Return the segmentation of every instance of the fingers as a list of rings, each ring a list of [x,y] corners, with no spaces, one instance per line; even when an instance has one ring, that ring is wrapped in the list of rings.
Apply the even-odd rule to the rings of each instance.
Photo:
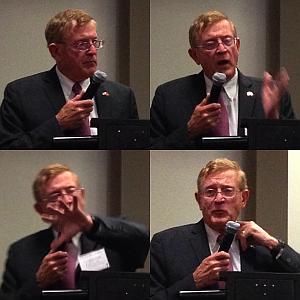
[[[44,258],[36,274],[37,280],[40,286],[44,288],[54,283],[64,275],[67,269],[67,262],[68,258],[66,252],[60,251],[56,252],[50,251]]]

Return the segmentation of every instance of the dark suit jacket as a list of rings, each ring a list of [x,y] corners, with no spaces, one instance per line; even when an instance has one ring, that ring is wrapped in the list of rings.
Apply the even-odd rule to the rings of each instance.
[[[109,269],[102,271],[122,271],[133,272],[137,268],[143,267],[149,248],[149,236],[144,226],[127,221],[111,218],[97,218],[99,226],[95,233],[83,233],[80,240],[82,249],[82,254],[104,247],[110,265]],[[50,245],[54,238],[53,232],[50,227],[49,229],[43,230],[19,240],[10,247],[7,260],[0,293],[0,299],[5,300],[38,299],[40,291],[37,285],[35,275],[43,259],[50,252]],[[58,283],[47,289],[60,289]]]
[[[186,225],[173,228],[163,231],[154,235],[150,247],[150,276],[151,280],[150,285],[150,292],[151,300],[173,300],[177,299],[177,295],[180,290],[196,290],[192,274],[202,261],[204,259],[210,255],[209,247],[203,219],[201,221],[195,224]],[[271,255],[269,250],[262,246],[250,247],[244,252],[241,251],[241,267],[242,271],[249,272],[261,271],[268,272],[300,272],[300,255],[286,245],[281,257],[276,261]]]
[[[188,137],[187,124],[195,108],[206,96],[206,89],[204,75],[203,71],[200,73],[181,78],[165,83],[157,88],[151,107],[150,113],[151,125],[151,147],[154,149],[196,149],[201,147],[196,138],[192,140]],[[248,77],[239,72],[238,82],[239,86],[239,98],[238,131],[241,135],[241,120],[246,118],[251,119],[251,118],[260,119],[265,117],[261,99],[261,95],[262,81],[252,77]],[[290,95],[286,93],[281,100],[280,119],[293,119],[295,118],[290,99]],[[253,92],[253,96],[248,96],[247,93],[249,91]]]
[[[55,116],[66,102],[61,86],[54,67],[51,70],[20,79],[8,84],[4,93],[4,99],[1,105],[0,112],[0,149],[47,149],[51,148],[51,142],[53,137],[58,136],[64,136],[64,133],[59,126]],[[134,93],[130,88],[115,82],[107,80],[100,86],[95,98],[99,118],[116,119],[137,119],[138,117]],[[102,95],[103,91],[107,91],[109,95]]]

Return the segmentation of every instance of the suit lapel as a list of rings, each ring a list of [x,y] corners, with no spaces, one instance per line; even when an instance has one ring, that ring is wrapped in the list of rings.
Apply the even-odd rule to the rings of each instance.
[[[45,86],[44,90],[49,102],[56,114],[66,102],[64,94],[57,75],[56,73],[55,66],[52,69],[45,73],[44,82],[45,82]]]
[[[241,267],[241,271],[246,272],[252,272],[256,271],[255,267],[256,255],[255,248],[251,247],[249,247],[246,251],[242,251],[240,246],[240,251]]]
[[[113,91],[110,90],[108,84],[107,86],[107,82],[103,82],[105,83],[102,83],[97,93],[95,98],[98,116],[100,118],[110,119],[114,118],[114,111],[118,109],[118,107],[114,105],[114,110],[112,109],[112,102],[113,104],[115,100],[119,100],[118,99],[114,99]]]
[[[197,258],[199,263],[205,258],[210,255],[210,251],[209,249],[207,236],[203,220],[199,221],[201,222],[196,223],[193,227],[191,231],[190,238],[191,245]]]
[[[82,234],[80,238],[81,248],[81,253],[84,254],[85,254],[94,250],[97,248],[98,248],[99,244],[92,240],[87,238],[86,235]]]
[[[194,111],[195,106],[199,104],[206,96],[206,86],[204,77],[204,73],[202,70],[200,73],[196,75],[192,83],[192,88],[189,92],[192,94],[186,99],[191,99],[191,103]]]

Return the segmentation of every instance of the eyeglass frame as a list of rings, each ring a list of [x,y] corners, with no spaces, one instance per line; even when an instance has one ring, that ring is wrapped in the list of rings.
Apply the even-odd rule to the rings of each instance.
[[[64,196],[74,196],[75,193],[79,191],[83,192],[85,189],[81,187],[82,188],[73,187],[70,187],[63,189],[58,192],[54,192],[42,198],[42,201],[47,202],[54,202],[58,201],[58,199],[63,197]],[[71,191],[69,190],[72,189]],[[62,192],[63,191],[65,192]]]
[[[98,49],[102,49],[104,46],[105,40],[101,39],[102,40],[94,39],[93,39],[91,43],[90,40],[82,40],[76,41],[70,44],[71,47],[75,50],[77,50],[81,52],[90,50],[91,46],[94,46],[98,51]],[[83,44],[88,45],[82,49],[81,50],[79,44]],[[64,42],[63,42],[60,44],[68,44]],[[95,44],[96,43],[98,44]]]
[[[205,42],[201,45],[194,46],[194,48],[197,48],[208,51],[212,51],[216,50],[219,46],[221,44],[225,47],[230,47],[234,45],[236,45],[237,40],[239,40],[239,38],[238,37],[230,36],[224,36],[222,37],[218,37],[214,39],[210,39]],[[205,46],[204,44],[210,41],[216,43],[214,47],[210,49],[206,47],[208,46],[207,45]],[[225,41],[223,40],[227,38],[228,38],[232,39],[232,43],[231,41],[230,45],[226,45]]]
[[[237,189],[233,187],[223,187],[219,188],[208,188],[201,192],[201,195],[205,198],[211,200],[217,199],[216,198],[219,193],[221,194],[223,198],[228,199],[234,198],[235,197],[237,193],[242,191],[241,189]],[[232,195],[228,196],[224,194],[224,190],[226,190],[227,189],[231,189],[233,193]],[[214,192],[214,194],[210,196],[204,194],[209,190],[210,190]]]

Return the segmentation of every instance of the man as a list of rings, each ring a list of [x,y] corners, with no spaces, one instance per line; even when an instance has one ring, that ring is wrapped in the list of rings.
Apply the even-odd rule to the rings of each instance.
[[[99,249],[104,249],[104,253],[98,255],[92,264],[100,270],[109,271],[132,271],[143,266],[149,247],[149,238],[144,226],[130,222],[113,218],[101,218],[85,213],[85,191],[80,185],[78,176],[66,166],[59,164],[53,164],[42,169],[37,176],[33,185],[33,190],[36,201],[34,207],[43,220],[51,225],[51,227],[28,236],[14,243],[9,249],[0,295],[0,299],[35,299],[43,289],[72,289],[79,286],[79,274],[81,269],[86,270],[83,264],[79,263],[80,255]],[[92,256],[88,262],[91,265]]]
[[[57,64],[51,70],[17,80],[7,85],[0,111],[0,149],[35,149],[39,148],[48,149],[52,147],[52,138],[56,136],[84,136],[96,133],[89,127],[89,118],[94,117],[113,119],[137,119],[138,117],[134,93],[131,89],[120,84],[107,80],[99,88],[94,99],[80,100],[90,83],[90,78],[97,69],[97,50],[103,47],[104,41],[99,39],[96,29],[96,21],[84,11],[76,9],[68,9],[59,13],[48,22],[45,32],[49,52]]]
[[[220,12],[216,11],[210,11],[199,16],[191,26],[189,32],[190,48],[187,52],[197,65],[201,65],[203,69],[200,73],[177,79],[164,84],[157,88],[152,104],[150,113],[151,123],[151,140],[152,148],[167,149],[193,149],[201,147],[200,138],[204,136],[235,136],[242,135],[241,120],[248,118],[272,118],[293,119],[294,115],[289,94],[286,91],[289,79],[286,71],[282,69],[275,81],[270,74],[265,72],[263,82],[261,80],[243,75],[237,68],[240,47],[240,43],[235,26],[229,18]],[[226,80],[217,103],[209,103],[209,95],[212,85],[212,77],[216,72],[226,74]]]
[[[236,238],[233,242],[228,253],[222,251],[217,252],[220,243],[218,237],[224,233],[225,226],[228,221],[236,221],[242,208],[246,206],[249,196],[246,177],[237,162],[226,159],[217,159],[209,162],[200,172],[197,183],[198,191],[195,196],[203,217],[198,223],[171,228],[154,235],[151,242],[150,253],[151,264],[150,268],[151,276],[151,300],[177,300],[179,290],[213,289],[218,287],[219,276],[220,272],[228,270],[250,272],[260,271],[269,272],[300,272],[300,255],[288,246],[271,235],[252,221],[239,221],[240,227]]]

